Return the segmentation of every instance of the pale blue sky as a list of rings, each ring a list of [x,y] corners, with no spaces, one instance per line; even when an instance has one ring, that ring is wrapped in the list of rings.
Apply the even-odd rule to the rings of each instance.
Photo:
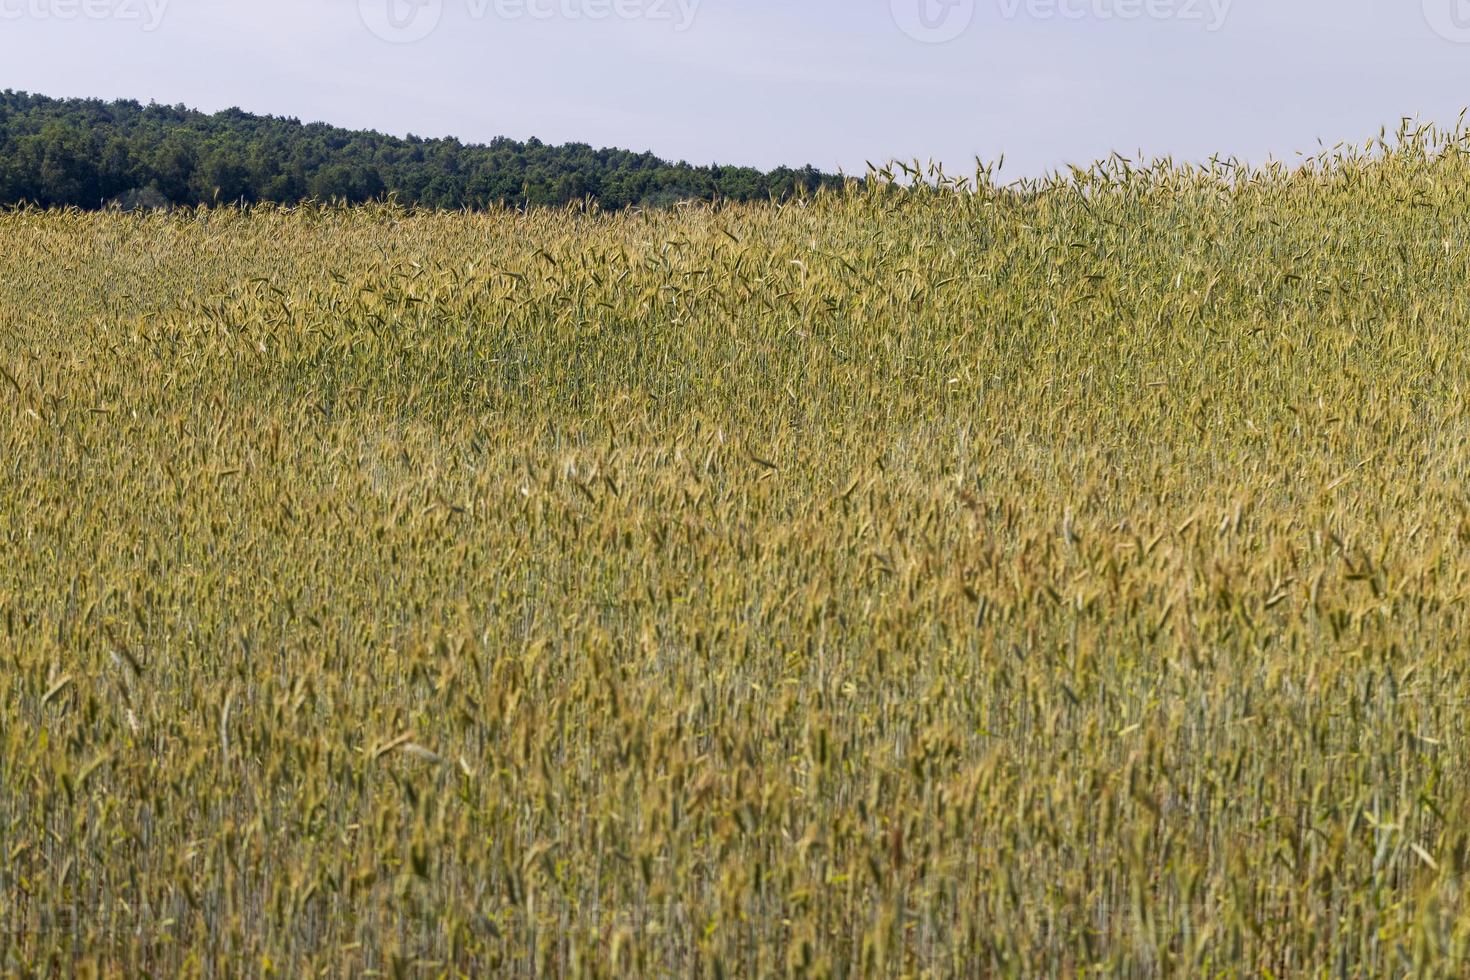
[[[1405,114],[1450,123],[1470,101],[1470,0],[977,0],[965,30],[968,0],[697,0],[613,0],[0,0],[0,86],[62,96],[131,97],[215,110],[230,106],[351,126],[482,141],[497,135],[628,147],[701,163],[802,164],[860,172],[866,160],[923,157],[969,173],[974,157],[1008,157],[1004,175],[1015,177],[1118,152],[1167,153],[1195,160],[1218,150],[1254,160],[1315,150],[1319,141],[1364,140]],[[402,38],[428,30],[436,11],[413,3],[439,3],[437,28],[412,43],[384,42],[372,30]],[[399,3],[396,34],[383,13],[388,2]],[[959,35],[943,44],[915,40],[903,28],[922,36]],[[916,14],[928,2],[930,31]]]

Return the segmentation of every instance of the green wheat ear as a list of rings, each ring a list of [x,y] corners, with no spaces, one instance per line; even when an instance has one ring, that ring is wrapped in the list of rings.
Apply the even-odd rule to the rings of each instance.
[[[111,213],[11,210],[0,218],[0,974],[1068,976],[1464,976],[1468,970],[1465,704],[1470,695],[1466,500],[1470,199],[1465,133],[1412,130],[1286,167],[1123,159],[1020,185],[900,164],[793,205],[440,213],[385,205]]]

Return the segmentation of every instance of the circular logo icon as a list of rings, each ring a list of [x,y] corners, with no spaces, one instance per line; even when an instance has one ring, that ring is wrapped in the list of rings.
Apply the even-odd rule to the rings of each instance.
[[[908,37],[923,43],[938,44],[956,39],[966,31],[973,21],[975,13],[975,0],[890,0],[892,14],[895,23]]]
[[[1452,42],[1464,44],[1470,43],[1470,0],[1423,0],[1423,9],[1425,18],[1430,27],[1441,37]]]
[[[383,41],[396,44],[414,43],[428,37],[439,25],[443,12],[443,0],[358,0],[360,19],[368,30]]]

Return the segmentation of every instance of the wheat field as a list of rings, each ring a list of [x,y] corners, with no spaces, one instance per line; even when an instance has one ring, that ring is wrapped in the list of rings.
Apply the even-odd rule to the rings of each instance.
[[[591,208],[474,214],[328,207],[140,213],[0,212],[0,974],[171,976],[1463,976],[1469,971],[1470,431],[1470,136],[1427,130],[1282,167],[1108,163],[1022,186],[867,183],[797,202],[602,214]]]

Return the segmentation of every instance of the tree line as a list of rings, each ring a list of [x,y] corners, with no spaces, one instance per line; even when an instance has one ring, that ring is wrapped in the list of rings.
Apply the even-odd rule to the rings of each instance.
[[[466,144],[454,139],[401,138],[231,109],[209,114],[177,106],[88,99],[58,99],[8,90],[0,93],[0,204],[28,203],[43,207],[165,207],[231,202],[362,202],[393,197],[404,205],[454,209],[565,204],[593,198],[604,208],[668,205],[683,200],[778,200],[842,184],[842,178],[807,167],[761,171],[755,168],[666,162],[650,153],[498,138],[487,144]]]

